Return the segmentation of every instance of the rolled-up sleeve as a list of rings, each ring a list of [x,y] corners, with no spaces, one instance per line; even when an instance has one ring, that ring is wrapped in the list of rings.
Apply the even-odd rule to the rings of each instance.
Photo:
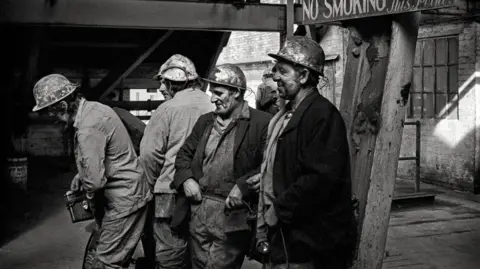
[[[94,128],[85,128],[77,131],[78,153],[77,157],[81,167],[80,175],[82,183],[85,189],[89,194],[103,188],[107,181],[105,173],[105,167],[104,163],[105,159],[105,153],[107,138],[103,132]]]

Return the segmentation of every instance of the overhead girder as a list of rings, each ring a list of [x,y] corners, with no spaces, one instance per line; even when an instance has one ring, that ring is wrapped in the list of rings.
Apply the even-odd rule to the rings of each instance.
[[[5,0],[0,3],[0,23],[28,24],[58,26],[95,27],[149,29],[229,31],[265,31],[276,32],[285,30],[286,12],[286,6],[275,4],[250,4],[210,3],[167,1],[116,0],[59,0],[52,2],[41,0]],[[299,18],[302,14],[301,6],[295,5],[295,17]]]

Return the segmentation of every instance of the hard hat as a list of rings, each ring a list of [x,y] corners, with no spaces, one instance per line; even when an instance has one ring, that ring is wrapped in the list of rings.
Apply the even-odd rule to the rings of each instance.
[[[323,75],[323,70],[325,59],[325,55],[323,50],[321,46],[310,38],[302,36],[293,36],[287,38],[284,44],[277,54],[267,54],[271,57],[277,60],[281,60],[289,62],[303,66],[317,72],[321,75]]]
[[[182,82],[198,78],[198,74],[197,74],[195,66],[191,60],[184,56],[179,54],[175,54],[168,59],[160,68],[158,74],[154,76],[154,79],[162,78],[167,79],[173,81]]]
[[[231,64],[224,64],[215,67],[208,77],[204,80],[210,83],[222,85],[242,89],[240,90],[246,91],[247,87],[246,78],[242,70],[238,66]]]
[[[58,74],[50,74],[40,79],[35,85],[33,89],[33,94],[37,105],[33,109],[33,111],[37,111],[47,107],[56,103],[62,100],[69,95],[74,92],[78,85],[71,83],[67,78],[62,75]]]

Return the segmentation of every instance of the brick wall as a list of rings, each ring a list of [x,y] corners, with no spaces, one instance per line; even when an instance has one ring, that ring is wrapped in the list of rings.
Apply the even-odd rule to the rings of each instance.
[[[459,45],[459,61],[458,72],[459,84],[458,119],[420,119],[421,125],[421,178],[425,181],[461,190],[474,191],[475,157],[478,140],[476,133],[477,119],[477,97],[475,91],[475,64],[478,60],[480,48],[478,40],[478,23],[460,23],[447,23],[422,26],[419,32],[419,37],[432,37],[450,35],[458,35]],[[415,156],[415,128],[407,125],[404,130],[401,156]],[[413,161],[400,161],[398,168],[398,177],[414,178],[415,166]]]

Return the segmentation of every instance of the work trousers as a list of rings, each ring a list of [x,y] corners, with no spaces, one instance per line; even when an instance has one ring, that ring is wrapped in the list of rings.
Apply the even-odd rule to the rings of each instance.
[[[204,198],[201,203],[191,206],[191,218],[189,226],[191,247],[192,251],[192,269],[240,269],[243,263],[244,259],[249,247],[250,237],[250,233],[248,230],[225,233],[224,229],[225,225],[225,203],[220,201]]]
[[[148,205],[123,218],[112,220],[103,220],[100,229],[100,234],[96,251],[97,259],[102,263],[104,268],[107,269],[122,268],[122,265],[128,263],[133,254],[134,251],[141,238],[146,222]]]
[[[155,245],[155,251],[156,269],[183,269],[188,267],[189,259],[188,261],[187,242],[182,236],[171,231],[169,224],[170,219],[162,218],[154,218],[153,229],[154,233]]]

